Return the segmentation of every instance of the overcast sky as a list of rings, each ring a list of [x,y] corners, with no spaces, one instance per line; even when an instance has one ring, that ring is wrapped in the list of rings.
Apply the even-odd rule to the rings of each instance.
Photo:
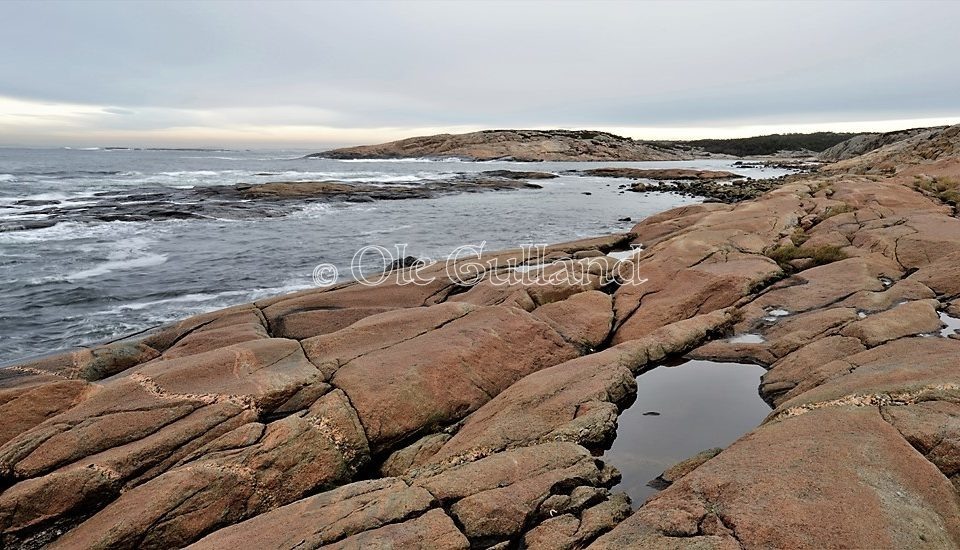
[[[779,131],[882,129],[960,122],[960,2],[618,2],[264,2],[79,2],[0,2],[0,145],[192,145],[320,147],[390,140],[417,134],[495,128],[599,128],[641,138],[725,137]]]

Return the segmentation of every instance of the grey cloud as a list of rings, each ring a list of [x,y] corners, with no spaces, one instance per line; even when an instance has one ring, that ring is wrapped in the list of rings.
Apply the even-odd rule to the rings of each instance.
[[[353,128],[477,125],[482,126],[629,126],[741,124],[763,121],[821,122],[960,115],[960,37],[954,28],[960,4],[949,2],[862,3],[858,2],[592,2],[588,3],[530,2],[315,2],[226,3],[0,2],[0,50],[16,54],[0,56],[0,96],[106,106],[92,124],[145,129],[196,124],[265,124],[320,125]]]

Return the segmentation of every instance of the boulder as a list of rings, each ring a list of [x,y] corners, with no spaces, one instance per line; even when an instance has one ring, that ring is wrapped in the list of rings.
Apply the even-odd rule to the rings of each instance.
[[[569,342],[576,344],[586,350],[591,350],[601,345],[607,338],[613,323],[612,299],[609,295],[599,291],[589,291],[577,294],[563,301],[544,305],[533,311],[533,316],[545,322],[556,330]]]

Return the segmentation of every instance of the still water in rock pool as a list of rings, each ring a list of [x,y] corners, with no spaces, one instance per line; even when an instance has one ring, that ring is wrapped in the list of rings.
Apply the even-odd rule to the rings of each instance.
[[[639,376],[637,400],[619,416],[617,436],[611,449],[605,453],[604,460],[621,471],[623,480],[614,490],[627,492],[637,507],[658,490],[647,485],[667,468],[706,449],[727,446],[760,423],[771,410],[759,396],[758,388],[764,369],[756,365],[694,361],[688,361],[675,366],[661,366]]]

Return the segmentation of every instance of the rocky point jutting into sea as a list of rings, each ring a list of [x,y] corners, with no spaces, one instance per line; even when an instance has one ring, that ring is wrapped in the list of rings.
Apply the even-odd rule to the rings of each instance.
[[[352,283],[269,298],[196,317],[113,342],[15,365],[1,371],[0,534],[5,547],[96,548],[320,548],[509,548],[953,548],[960,539],[960,338],[942,325],[960,315],[960,126],[921,132],[809,173],[790,176],[735,200],[688,205],[643,219],[628,232],[552,245],[533,271],[542,283],[559,270],[579,271],[586,283],[493,285],[491,279],[522,251],[489,252],[483,260],[500,260],[476,286],[461,286],[441,265],[425,268],[435,279],[428,285],[403,284],[405,270],[394,270],[376,287]],[[774,410],[753,429],[721,450],[706,450],[661,476],[666,487],[646,502],[633,502],[617,489],[619,465],[603,455],[617,436],[618,416],[632,406],[645,373],[680,358],[761,365],[759,394]]]

